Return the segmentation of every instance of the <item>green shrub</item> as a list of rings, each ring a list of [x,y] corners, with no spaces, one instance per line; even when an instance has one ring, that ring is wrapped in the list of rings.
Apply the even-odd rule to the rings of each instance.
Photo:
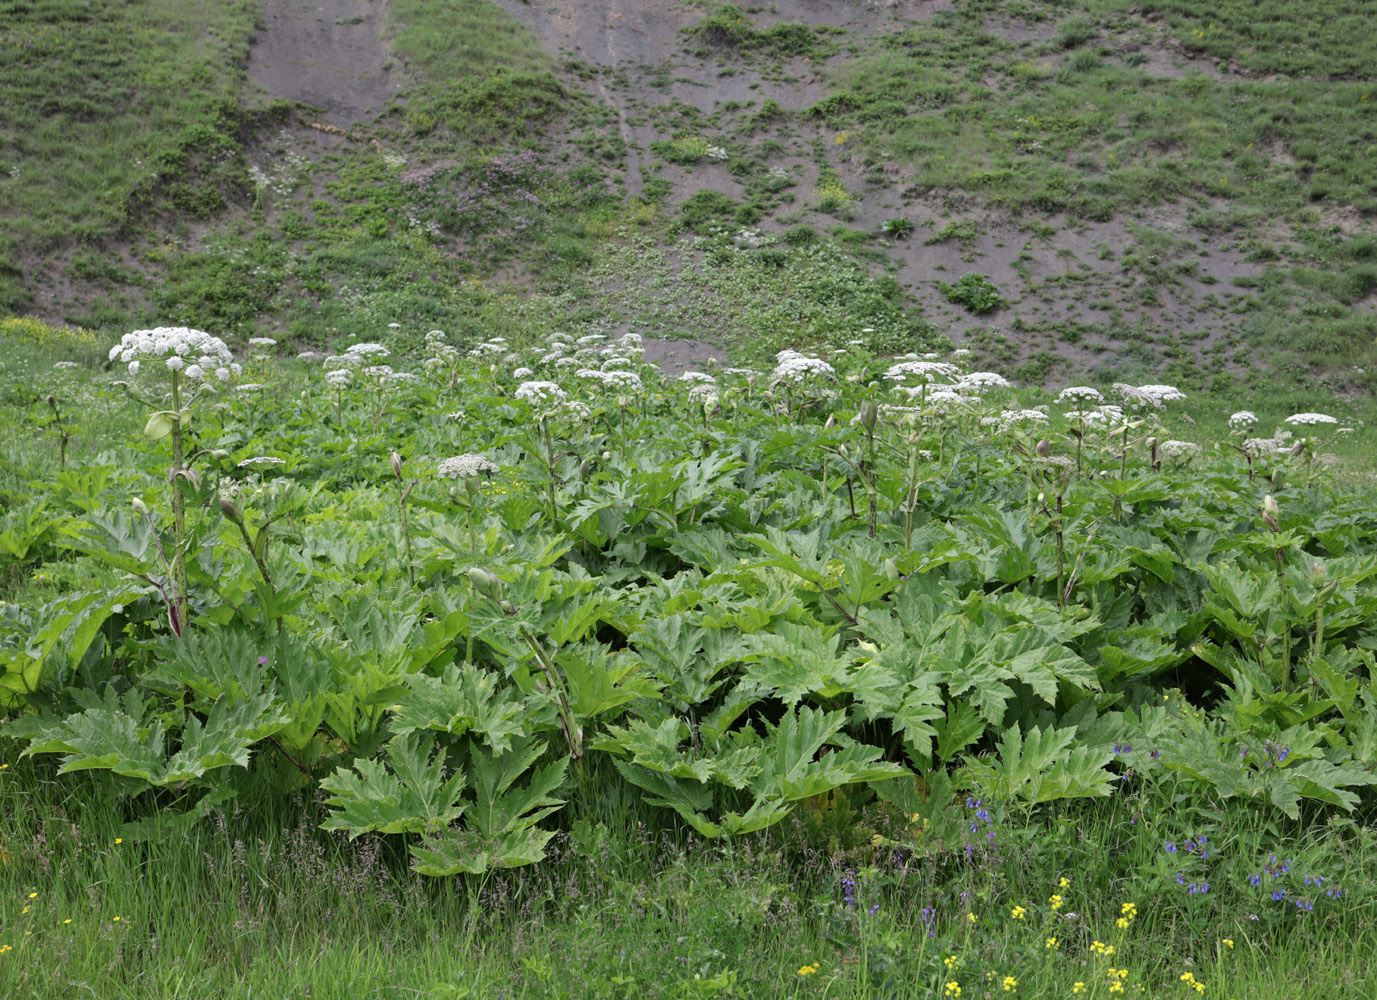
[[[963,275],[955,283],[939,283],[940,288],[948,301],[961,305],[974,314],[981,315],[998,310],[1008,304],[990,278],[983,274],[971,272]]]

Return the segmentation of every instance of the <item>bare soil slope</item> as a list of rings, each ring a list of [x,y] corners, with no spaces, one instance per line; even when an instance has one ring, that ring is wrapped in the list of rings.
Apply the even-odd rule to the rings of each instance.
[[[381,37],[383,0],[262,0],[264,29],[254,39],[247,68],[249,79],[269,97],[302,102],[320,108],[325,121],[342,127],[377,116],[399,88]]]

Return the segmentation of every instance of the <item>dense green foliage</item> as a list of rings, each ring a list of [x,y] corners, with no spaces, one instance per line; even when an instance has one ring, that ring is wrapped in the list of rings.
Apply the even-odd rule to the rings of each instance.
[[[936,871],[975,862],[991,906],[1034,906],[1008,865],[1034,843],[1042,803],[1086,799],[1084,821],[1101,825],[1161,802],[1213,802],[1222,813],[1168,810],[1129,836],[1134,860],[1116,893],[1168,919],[1200,920],[1190,887],[1211,882],[1216,906],[1257,908],[1285,888],[1257,942],[1288,933],[1297,900],[1321,927],[1339,927],[1368,891],[1317,845],[1293,876],[1266,868],[1280,825],[1364,815],[1377,761],[1377,699],[1371,690],[1377,567],[1368,494],[1339,484],[1318,458],[1327,424],[1291,422],[1296,437],[1168,439],[1174,404],[1160,388],[1123,389],[1123,419],[1084,388],[1033,411],[994,378],[935,361],[882,362],[857,345],[824,361],[786,353],[773,373],[734,369],[668,383],[637,361],[637,343],[558,335],[534,351],[486,341],[466,356],[432,335],[414,353],[327,363],[273,358],[274,344],[248,345],[241,385],[212,406],[204,393],[179,422],[192,473],[176,477],[187,508],[183,546],[167,513],[166,420],[135,440],[147,410],[69,367],[64,399],[84,398],[77,439],[99,427],[100,451],[38,481],[11,481],[1,536],[14,603],[2,604],[6,739],[33,780],[83,783],[94,802],[116,803],[129,822],[117,833],[133,849],[231,810],[291,809],[303,791],[326,799],[313,821],[352,838],[382,836],[420,879],[576,862],[558,844],[622,844],[627,817],[743,845],[770,828],[785,856],[822,835],[867,867],[833,869],[847,895],[841,909],[800,914],[799,932],[860,954],[877,989],[907,978],[948,982],[938,946],[910,948],[898,923],[876,939],[851,910],[858,892],[882,910],[913,890],[933,912],[894,911],[972,962],[1051,985],[1059,973],[1032,949],[1046,935],[1090,960],[1096,953],[1049,908],[976,947],[987,908]],[[191,616],[180,637],[169,626],[172,552],[187,553]],[[134,380],[154,406],[168,377],[153,366]],[[891,859],[913,855],[937,865],[916,884]],[[538,383],[518,366],[560,379],[568,398]],[[1346,904],[1299,879],[1322,873]],[[385,339],[397,347],[420,340],[399,329]],[[1059,848],[1054,872],[1079,865]],[[1159,846],[1191,842],[1178,859]],[[1100,921],[1117,915],[1084,900]]]

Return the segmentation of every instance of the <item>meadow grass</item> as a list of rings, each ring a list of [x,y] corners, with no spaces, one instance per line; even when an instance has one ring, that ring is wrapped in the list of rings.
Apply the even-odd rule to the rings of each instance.
[[[1364,955],[1373,945],[1373,830],[1355,825],[1278,825],[1249,810],[1218,802],[1184,815],[1168,799],[1130,791],[1110,803],[1072,805],[1026,817],[998,816],[996,845],[977,835],[974,855],[952,841],[877,847],[876,819],[843,799],[824,803],[785,828],[724,843],[704,843],[658,814],[624,801],[611,806],[596,787],[570,806],[571,820],[544,865],[489,876],[436,881],[409,872],[387,843],[371,837],[352,842],[319,832],[320,804],[300,795],[216,811],[195,828],[164,820],[126,792],[5,754],[1,777],[0,982],[14,996],[167,998],[262,995],[476,997],[902,997],[942,993],[946,983],[959,983],[963,995],[1112,997],[1111,983],[1121,980],[1128,995],[1194,997],[1183,974],[1206,984],[1205,997],[1366,998],[1377,983]],[[1166,844],[1202,835],[1224,856],[1276,854],[1346,887],[1341,903],[1302,914],[1249,888],[1244,864],[1230,864],[1206,896],[1190,895],[1164,864]],[[958,802],[947,821],[962,825],[976,812]]]

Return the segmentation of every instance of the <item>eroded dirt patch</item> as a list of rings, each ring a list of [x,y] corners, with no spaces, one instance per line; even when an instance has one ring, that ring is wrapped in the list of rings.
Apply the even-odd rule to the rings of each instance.
[[[267,27],[254,38],[247,69],[249,79],[271,98],[299,101],[320,109],[323,120],[336,125],[349,125],[376,117],[400,88],[381,37],[384,0],[263,0],[263,20]]]

